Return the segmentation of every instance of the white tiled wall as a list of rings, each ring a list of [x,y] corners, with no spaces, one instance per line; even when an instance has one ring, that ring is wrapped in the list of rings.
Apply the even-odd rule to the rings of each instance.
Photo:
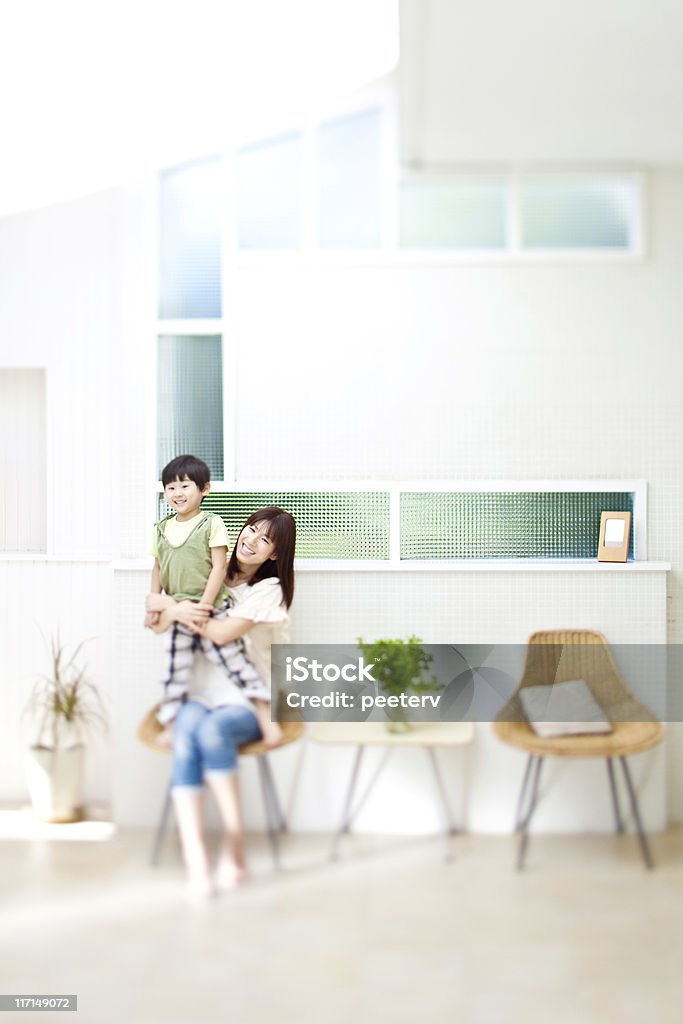
[[[524,643],[532,630],[567,626],[599,628],[616,643],[664,643],[666,623],[666,573],[463,572],[459,573],[300,573],[292,620],[292,642],[354,643],[360,634],[365,638],[404,636],[415,632],[429,643]],[[126,684],[118,693],[116,727],[120,741],[115,778],[116,820],[145,824],[157,815],[168,771],[167,759],[141,748],[133,739],[136,725],[158,694],[154,681],[161,672],[161,646],[157,638],[139,636],[139,609],[145,589],[145,573],[117,572],[115,621],[118,636],[137,640],[122,645],[119,671]],[[439,755],[453,807],[460,824],[479,832],[507,832],[525,762],[521,754],[499,746],[488,723],[479,725],[473,748],[441,751]],[[353,755],[351,748],[335,749],[313,743],[290,748],[275,754],[280,788],[290,813],[292,827],[310,831],[333,828],[338,822]],[[428,761],[422,751],[395,751],[379,786],[357,819],[357,827],[375,831],[430,832],[443,826]],[[536,826],[547,831],[610,830],[611,820],[604,764],[577,765],[576,777],[557,764],[546,767],[545,780],[552,785],[552,796],[540,807]],[[663,750],[635,758],[634,767],[648,828],[662,828],[666,820],[666,774]],[[252,766],[247,765],[244,786],[248,822],[261,825],[261,806]],[[365,756],[365,779],[369,779],[382,754],[372,749]]]
[[[666,639],[666,573],[598,572],[594,573],[501,571],[497,572],[384,572],[356,574],[344,572],[300,573],[297,579],[297,591],[292,617],[292,641],[303,643],[354,643],[357,638],[398,637],[416,633],[427,643],[524,643],[535,629],[592,628],[603,632],[614,643],[664,643]]]

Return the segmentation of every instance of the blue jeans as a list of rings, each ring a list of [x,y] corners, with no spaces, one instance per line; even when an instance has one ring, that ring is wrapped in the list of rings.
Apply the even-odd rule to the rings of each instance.
[[[240,706],[222,706],[211,711],[197,702],[185,701],[176,716],[173,735],[173,760],[171,781],[172,787],[202,787],[205,772],[234,772],[237,767],[237,751],[240,746],[260,739],[262,734],[256,715],[250,709]]]

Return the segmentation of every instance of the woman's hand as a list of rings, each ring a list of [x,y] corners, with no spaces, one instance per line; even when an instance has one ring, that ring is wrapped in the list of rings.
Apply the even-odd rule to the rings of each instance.
[[[209,635],[209,628],[212,621],[213,605],[202,603],[193,603],[192,607],[195,613],[192,624],[187,627],[194,633],[198,635],[205,636]]]
[[[203,632],[203,628],[209,620],[212,610],[211,606],[199,604],[188,600],[178,602],[174,602],[174,607],[167,610],[173,621],[177,622],[193,632],[200,634]]]
[[[151,626],[154,632],[159,634],[168,630],[174,622],[184,626],[190,632],[199,632],[204,623],[208,620],[212,610],[210,606],[200,604],[187,600],[178,602],[170,597],[170,604],[165,604],[164,609],[158,617],[159,620],[156,625]],[[158,594],[149,596],[157,598]],[[155,599],[151,604],[157,604]]]
[[[154,629],[158,625],[160,617],[160,613],[147,611],[145,615],[144,622],[144,628]]]
[[[146,598],[145,606],[147,612],[155,612],[159,613],[176,604],[175,600],[169,595],[161,593],[149,593]]]

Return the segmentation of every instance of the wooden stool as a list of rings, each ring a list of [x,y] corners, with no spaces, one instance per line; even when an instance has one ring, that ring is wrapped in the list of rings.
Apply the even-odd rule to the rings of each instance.
[[[282,811],[267,755],[274,750],[289,744],[300,738],[304,730],[303,722],[296,721],[279,723],[282,730],[282,740],[274,747],[268,747],[260,740],[242,745],[237,749],[240,756],[256,755],[267,827],[275,870],[280,868],[278,834],[287,830],[286,820]],[[163,728],[155,718],[160,705],[156,704],[145,716],[138,727],[137,737],[142,744],[158,753],[170,754],[172,749],[159,743],[158,738]],[[159,820],[154,839],[150,861],[152,866],[156,866],[160,861],[162,847],[172,806],[171,787],[170,782],[166,789]]]

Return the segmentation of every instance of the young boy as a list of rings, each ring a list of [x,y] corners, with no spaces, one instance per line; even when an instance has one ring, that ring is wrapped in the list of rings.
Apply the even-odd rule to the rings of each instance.
[[[172,460],[162,471],[165,499],[173,511],[156,525],[152,553],[155,558],[151,583],[152,593],[164,592],[179,601],[187,599],[214,606],[214,617],[220,616],[228,595],[225,585],[228,537],[222,517],[201,511],[202,500],[210,492],[210,469],[202,460],[190,455],[182,455]],[[169,725],[186,698],[192,675],[195,651],[200,647],[210,661],[223,666],[236,685],[245,686],[260,678],[253,665],[245,658],[242,640],[219,647],[206,638],[195,635],[177,622],[166,632],[169,661],[164,681],[164,697],[156,718],[162,725]],[[144,626],[153,627],[158,622],[159,613],[147,612]]]

